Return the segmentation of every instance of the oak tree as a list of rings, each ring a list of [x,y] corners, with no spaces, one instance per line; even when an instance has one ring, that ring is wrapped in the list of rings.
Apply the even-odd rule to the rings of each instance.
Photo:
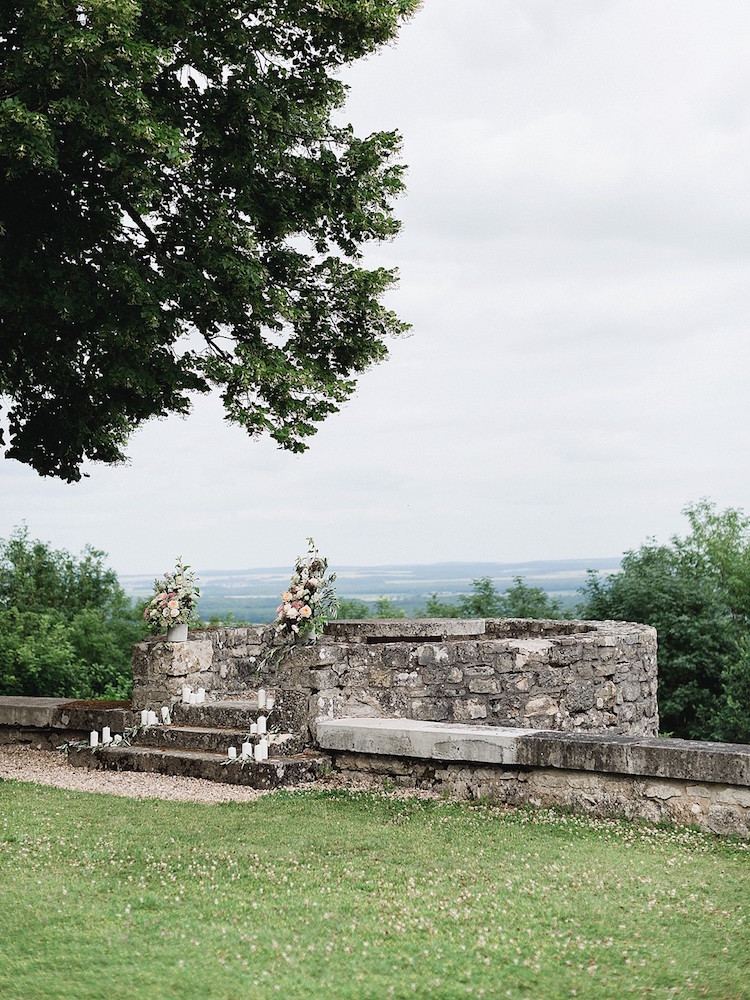
[[[283,448],[300,451],[318,424],[351,394],[358,373],[386,355],[385,339],[406,327],[381,301],[396,272],[362,265],[364,247],[398,232],[392,202],[403,186],[397,132],[377,132],[361,139],[339,116],[347,89],[340,77],[342,68],[392,40],[419,0],[149,0],[8,0],[0,10],[0,395],[6,402],[6,456],[30,465],[41,474],[77,481],[83,461],[121,462],[129,432],[151,417],[189,411],[191,394],[219,389],[227,417],[254,435],[267,431]]]

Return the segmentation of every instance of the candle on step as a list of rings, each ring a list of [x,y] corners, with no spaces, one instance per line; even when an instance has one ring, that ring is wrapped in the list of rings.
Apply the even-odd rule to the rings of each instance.
[[[148,714],[149,716],[148,710],[143,709],[140,714],[141,716],[141,726],[148,726]]]
[[[98,745],[98,731],[90,731],[90,747],[95,749]]]
[[[261,750],[262,754],[261,760],[267,760],[269,756],[269,744],[265,738],[261,738],[258,744]]]
[[[257,743],[254,748],[254,758],[257,763],[263,760],[263,751],[260,743]]]
[[[205,688],[199,687],[197,693],[197,704],[205,704]]]
[[[267,696],[266,701],[266,708],[269,713],[272,710],[275,704],[275,699],[271,696]]]
[[[198,697],[197,692],[192,692],[189,696],[189,702],[190,706],[198,704]]]
[[[161,709],[161,713],[162,721],[164,725],[171,725],[171,718],[169,708],[164,705]]]
[[[266,716],[262,715],[258,717],[257,724],[257,731],[258,735],[264,735],[267,731],[267,723]]]
[[[250,727],[250,735],[257,735],[257,725],[256,723],[252,723]]]
[[[257,698],[258,708],[261,709],[265,708],[266,704],[266,690],[262,688],[258,689]]]
[[[192,689],[190,685],[183,685],[181,695],[183,704],[190,704],[190,697]]]
[[[112,740],[110,727],[104,726],[102,732],[102,744],[109,744]]]
[[[157,724],[157,719],[156,712],[152,710],[149,710],[148,715],[148,726],[152,726]]]
[[[228,749],[228,755],[229,759],[237,759],[237,748],[231,745]]]
[[[242,743],[241,754],[244,759],[250,758],[253,754],[253,747],[251,743],[247,741]]]

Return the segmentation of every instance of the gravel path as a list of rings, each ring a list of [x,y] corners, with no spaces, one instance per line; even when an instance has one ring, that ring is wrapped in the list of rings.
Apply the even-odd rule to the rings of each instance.
[[[11,779],[49,785],[69,790],[110,794],[139,799],[156,799],[210,803],[237,801],[252,801],[267,793],[242,786],[227,785],[195,778],[168,776],[158,774],[91,770],[69,766],[63,753],[13,745],[0,747],[0,779]]]
[[[10,779],[54,786],[68,790],[115,795],[138,799],[155,799],[211,803],[253,801],[270,792],[237,785],[231,785],[187,777],[169,776],[151,773],[90,770],[69,765],[64,754],[58,751],[41,750],[21,745],[0,745],[0,779]],[[381,790],[377,781],[349,781],[335,775],[313,783],[294,786],[298,790],[313,788],[317,790],[348,789],[352,791]],[[389,792],[394,797],[436,798],[438,793],[424,790],[402,789]]]

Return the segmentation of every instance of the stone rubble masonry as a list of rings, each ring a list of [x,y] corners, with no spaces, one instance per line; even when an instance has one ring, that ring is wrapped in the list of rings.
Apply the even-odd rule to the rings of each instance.
[[[347,778],[382,783],[386,778],[401,787],[426,788],[465,798],[491,800],[510,805],[529,804],[542,807],[561,807],[598,816],[612,816],[695,825],[714,833],[750,837],[750,746],[686,741],[465,726],[409,720],[352,718],[319,720],[318,744],[332,756],[334,769]]]
[[[183,683],[205,688],[209,699],[244,697],[261,686],[274,690],[314,740],[317,717],[404,717],[418,720],[655,737],[658,732],[656,632],[652,627],[628,623],[500,619],[496,620],[416,619],[330,622],[315,645],[283,646],[268,627],[225,628],[191,633],[186,643],[167,643],[161,636],[136,645],[133,653],[134,709],[157,708],[178,700]]]

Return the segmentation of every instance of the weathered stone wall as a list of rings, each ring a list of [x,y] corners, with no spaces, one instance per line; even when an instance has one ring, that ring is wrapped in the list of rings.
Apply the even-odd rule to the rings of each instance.
[[[513,806],[528,805],[549,808],[566,808],[575,812],[598,816],[612,816],[656,822],[669,821],[682,825],[694,825],[717,834],[732,834],[745,838],[750,837],[750,789],[732,785],[673,778],[665,779],[599,772],[538,767],[503,767],[462,762],[430,761],[356,753],[338,752],[333,755],[334,768],[347,780],[380,786],[387,780],[400,787],[424,788],[463,798],[489,800]]]
[[[192,633],[186,643],[170,644],[157,637],[133,648],[134,709],[153,708],[177,699],[183,683],[204,687],[210,700],[250,696],[260,685],[274,690],[300,712],[300,724],[308,726],[314,738],[317,716],[396,716],[426,720],[650,736],[658,733],[656,632],[651,627],[617,622],[573,622],[513,620],[423,620],[332,622],[315,645],[286,647],[277,644],[272,630],[259,627],[209,630]]]

